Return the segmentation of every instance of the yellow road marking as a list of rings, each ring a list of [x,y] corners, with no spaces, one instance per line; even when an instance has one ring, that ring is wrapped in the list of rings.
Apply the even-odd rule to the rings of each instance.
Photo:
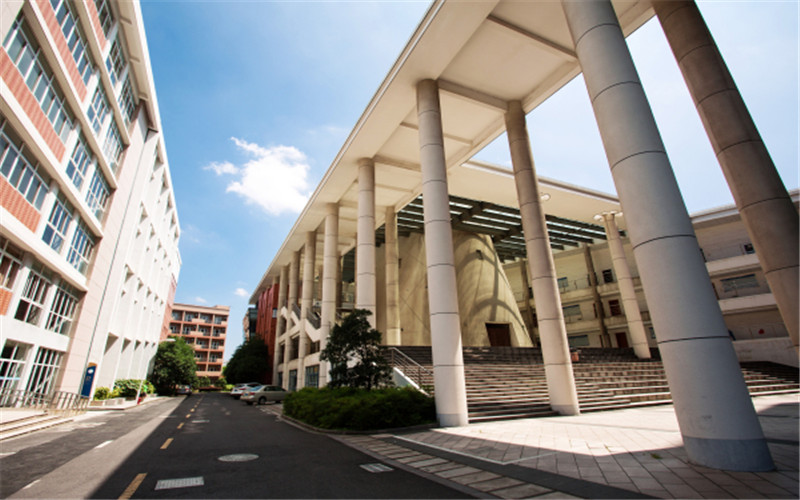
[[[193,407],[190,411],[190,413],[195,411],[195,410]]]
[[[179,424],[177,428],[180,429],[183,427],[184,423],[183,422]]]
[[[130,499],[135,492],[143,481],[147,474],[145,473],[139,473],[133,480],[124,491],[118,500],[125,500]]]
[[[189,418],[192,416],[189,414],[187,414],[185,418]]]
[[[168,438],[161,447],[160,449],[164,450],[165,449],[170,445],[173,440],[173,438]]]

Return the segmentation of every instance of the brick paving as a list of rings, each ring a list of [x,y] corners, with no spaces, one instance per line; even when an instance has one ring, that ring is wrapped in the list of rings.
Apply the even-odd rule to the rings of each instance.
[[[773,498],[800,498],[798,490],[798,414],[800,395],[791,394],[752,398],[776,465],[776,471],[758,473],[721,471],[690,464],[685,453],[672,405],[607,411],[570,417],[548,417],[476,424],[453,428],[440,428],[408,433],[364,435],[341,435],[336,438],[385,461],[390,465],[418,471],[466,487],[466,491],[484,498]]]

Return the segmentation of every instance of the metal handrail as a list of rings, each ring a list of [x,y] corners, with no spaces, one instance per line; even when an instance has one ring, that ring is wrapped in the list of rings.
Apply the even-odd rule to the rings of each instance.
[[[11,408],[28,408],[41,410],[50,413],[56,413],[65,415],[72,415],[85,412],[89,405],[90,398],[79,394],[60,391],[55,391],[51,394],[39,393],[31,391],[21,390],[5,390],[0,393],[0,407]]]
[[[428,383],[433,377],[433,372],[418,363],[413,359],[395,347],[394,346],[386,348],[390,355],[390,364],[393,366],[399,366],[404,368],[403,373],[416,383],[421,388],[426,384],[426,380],[422,376],[428,376]]]

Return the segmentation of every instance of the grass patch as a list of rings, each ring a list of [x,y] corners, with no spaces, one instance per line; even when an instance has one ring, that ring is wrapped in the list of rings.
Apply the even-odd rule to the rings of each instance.
[[[347,388],[325,388],[321,389],[311,388],[304,388],[287,396],[283,404],[283,410],[286,415],[316,427],[335,430],[372,430],[405,427],[437,422],[433,398],[411,388],[387,388],[370,390]]]

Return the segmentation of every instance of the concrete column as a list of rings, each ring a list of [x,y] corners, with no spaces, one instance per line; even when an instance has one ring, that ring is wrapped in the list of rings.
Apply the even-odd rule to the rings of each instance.
[[[306,235],[306,240],[304,248],[303,275],[303,280],[301,304],[301,327],[299,336],[297,388],[299,389],[305,386],[304,367],[304,359],[307,353],[308,336],[306,333],[306,328],[309,324],[307,317],[311,313],[314,287],[314,277],[316,254],[316,231],[309,231]]]
[[[452,233],[449,209],[447,175],[438,86],[434,80],[423,80],[417,84],[417,108],[419,124],[420,158],[421,165],[428,289],[434,377],[435,402],[439,424],[444,427],[467,425],[468,419],[459,310],[458,304]]]
[[[627,320],[631,342],[634,352],[639,359],[651,359],[647,337],[641,315],[632,276],[628,265],[623,246],[615,219],[616,213],[612,212],[604,212],[602,216],[606,232],[608,245],[613,267],[615,272],[623,306],[623,310]]]
[[[286,333],[284,340],[283,365],[284,366],[282,383],[284,389],[288,390],[289,386],[289,371],[288,364],[290,360],[291,348],[291,337],[290,332],[295,324],[292,316],[294,307],[297,303],[299,274],[300,251],[294,251],[290,262],[289,273],[288,300],[287,309],[288,315]]]
[[[385,261],[386,283],[386,345],[402,345],[402,340],[399,309],[399,258],[397,224],[397,216],[393,206],[386,207],[385,218]]]
[[[563,415],[576,415],[580,413],[573,373],[557,278],[538,187],[525,120],[525,114],[519,101],[510,101],[505,118],[526,247],[529,276],[537,313],[539,334],[551,408]]]
[[[280,272],[278,294],[278,317],[276,323],[276,328],[273,361],[273,371],[272,382],[276,385],[278,378],[278,366],[280,363],[282,354],[278,348],[282,336],[286,330],[286,319],[282,312],[282,308],[286,307],[288,282],[289,266],[282,266]]]
[[[337,268],[339,258],[338,251],[339,207],[337,203],[329,203],[326,207],[325,228],[323,253],[322,301],[321,306],[320,349],[324,351],[329,336],[335,321],[336,306]],[[319,377],[319,388],[327,385],[329,378],[329,363],[320,360]]]
[[[607,0],[590,2],[562,0],[562,4],[582,70],[627,224],[656,333],[687,455],[692,462],[713,468],[754,471],[771,470],[774,466],[748,392],[716,298],[687,212],[648,103],[611,3]]]
[[[375,329],[376,321],[376,287],[375,254],[375,179],[374,162],[368,158],[361,158],[358,163],[359,167],[358,186],[358,205],[356,271],[356,308],[368,310],[372,313],[368,318],[371,327]]]
[[[668,1],[658,0],[653,2],[653,6],[694,101],[760,262],[762,268],[796,351],[799,343],[798,322],[800,315],[800,288],[798,281],[800,262],[798,247],[800,240],[798,214],[719,50],[694,1]]]

